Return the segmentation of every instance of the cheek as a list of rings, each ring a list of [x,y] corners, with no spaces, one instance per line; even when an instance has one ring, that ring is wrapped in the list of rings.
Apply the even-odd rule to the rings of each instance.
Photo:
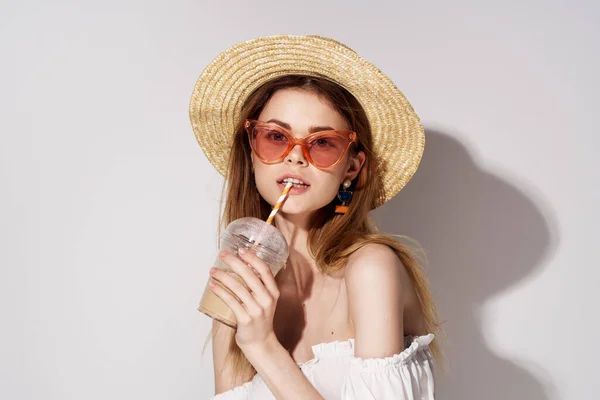
[[[332,200],[336,198],[339,191],[339,185],[338,185],[334,182],[326,187],[321,191],[322,195],[319,197],[322,197],[325,201],[326,199],[325,204],[327,204]]]
[[[256,187],[260,195],[264,199],[269,203],[273,205],[276,201],[279,196],[277,186],[273,184],[274,178],[273,174],[268,171],[266,166],[254,164],[254,176]]]
[[[340,182],[343,177],[343,173],[336,171],[332,174],[327,174],[319,177],[315,185],[313,185],[314,195],[320,199],[320,202],[329,203],[332,199],[336,198],[338,193],[340,189]]]

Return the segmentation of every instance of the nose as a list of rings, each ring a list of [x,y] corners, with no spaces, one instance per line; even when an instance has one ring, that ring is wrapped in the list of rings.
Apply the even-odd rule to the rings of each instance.
[[[301,145],[297,144],[292,149],[287,155],[285,158],[285,162],[288,163],[302,165],[307,165],[307,160],[305,159],[303,151]]]

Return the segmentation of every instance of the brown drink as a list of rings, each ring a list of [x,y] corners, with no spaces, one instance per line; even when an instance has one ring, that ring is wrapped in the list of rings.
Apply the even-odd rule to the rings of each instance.
[[[273,274],[276,275],[285,265],[288,255],[288,247],[284,237],[277,228],[259,219],[251,217],[247,217],[232,221],[221,235],[221,243],[220,250],[224,249],[237,256],[237,251],[240,247],[251,249],[255,254],[269,265]],[[207,283],[202,298],[198,307],[199,311],[233,328],[237,328],[237,319],[229,306],[214,293]],[[228,273],[232,270],[218,256],[214,266]],[[209,280],[229,291],[230,294],[235,295],[216,279],[210,277]],[[243,279],[235,273],[231,275],[248,288]]]
[[[198,310],[212,318],[217,320],[233,328],[237,327],[237,322],[234,314],[224,301],[215,294],[210,288],[207,282]],[[228,289],[211,277],[209,280],[223,288]],[[232,294],[232,291],[227,290]]]

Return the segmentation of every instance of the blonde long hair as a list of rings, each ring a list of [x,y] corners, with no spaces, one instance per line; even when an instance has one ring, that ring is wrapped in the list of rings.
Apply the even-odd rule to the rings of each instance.
[[[425,319],[425,327],[428,333],[434,333],[437,338],[442,331],[427,277],[420,265],[419,259],[426,260],[425,253],[417,242],[405,236],[379,233],[369,213],[375,207],[382,187],[380,169],[385,167],[385,160],[381,160],[372,151],[372,133],[366,113],[354,96],[338,84],[322,78],[303,75],[284,75],[269,81],[250,94],[242,108],[240,119],[235,130],[228,165],[228,172],[223,187],[225,206],[219,225],[219,231],[231,222],[239,218],[250,216],[266,220],[271,210],[271,205],[260,196],[253,177],[251,151],[243,125],[244,119],[257,119],[267,102],[277,90],[293,88],[313,92],[329,102],[346,120],[350,129],[358,133],[359,146],[352,147],[354,154],[361,150],[365,152],[366,159],[360,172],[350,188],[354,193],[348,212],[342,215],[334,212],[336,200],[314,213],[308,237],[308,245],[318,267],[323,274],[333,273],[344,268],[350,255],[368,243],[386,244],[396,253],[406,268],[417,294]],[[257,372],[237,345],[235,339],[235,330],[231,329],[226,362],[230,363],[235,380],[250,381]],[[430,345],[431,352],[438,363],[442,360],[442,353],[438,341],[434,340]],[[394,236],[408,240],[415,244],[415,248],[396,240]]]

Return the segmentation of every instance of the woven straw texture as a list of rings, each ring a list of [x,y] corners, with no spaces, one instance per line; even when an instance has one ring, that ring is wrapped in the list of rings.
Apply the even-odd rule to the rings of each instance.
[[[383,161],[381,171],[384,189],[377,203],[377,207],[389,200],[402,189],[415,173],[422,157],[425,141],[424,130],[419,118],[404,95],[389,78],[374,65],[361,57],[347,46],[333,39],[315,35],[278,35],[261,37],[239,43],[224,51],[206,67],[196,82],[190,102],[189,114],[194,133],[204,153],[220,174],[226,176],[227,162],[235,127],[240,117],[241,107],[249,94],[264,83],[278,76],[289,74],[301,74],[322,77],[338,83],[355,96],[364,108],[372,128],[373,138],[373,151]]]

